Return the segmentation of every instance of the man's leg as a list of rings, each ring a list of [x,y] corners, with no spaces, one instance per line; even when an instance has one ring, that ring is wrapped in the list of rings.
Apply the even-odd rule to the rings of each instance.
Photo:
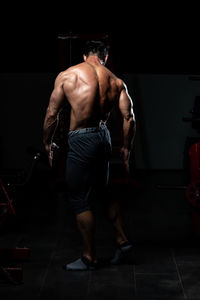
[[[94,270],[97,266],[97,263],[95,257],[95,226],[95,219],[93,214],[91,210],[86,210],[86,211],[76,214],[77,225],[81,235],[83,243],[83,253],[82,257],[78,259],[71,263],[64,265],[63,267],[65,270],[74,271]]]
[[[87,258],[90,262],[95,262],[95,219],[93,214],[91,210],[88,210],[76,215],[77,224],[82,238],[83,244],[83,256]]]
[[[122,219],[120,211],[120,207],[117,201],[112,199],[109,200],[108,212],[108,216],[113,225],[114,229],[115,229],[116,241],[117,245],[120,245],[128,241],[128,240],[124,232],[122,224]]]
[[[108,211],[108,216],[113,225],[115,230],[116,238],[117,248],[113,257],[110,262],[113,264],[119,264],[125,260],[127,261],[128,258],[130,253],[132,252],[133,248],[132,244],[128,241],[127,237],[124,232],[122,224],[122,219],[120,211],[120,207],[117,201],[112,199],[111,199],[109,204]],[[131,261],[133,261],[132,258]]]
[[[69,200],[71,204],[72,209],[75,213],[77,225],[79,232],[80,232],[83,244],[83,253],[82,257],[71,263],[64,265],[64,270],[72,270],[76,271],[83,270],[92,269],[96,268],[96,264],[94,267],[95,259],[95,219],[93,214],[89,207],[88,200],[90,197],[91,189],[92,191],[90,180],[90,170],[84,164],[80,164],[77,160],[68,158],[67,170],[67,174],[68,194]]]

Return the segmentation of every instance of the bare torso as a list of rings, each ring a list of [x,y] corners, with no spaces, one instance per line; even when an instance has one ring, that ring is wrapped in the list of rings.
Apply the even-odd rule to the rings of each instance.
[[[74,130],[89,127],[99,126],[98,125],[101,120],[106,122],[114,105],[118,100],[121,92],[124,87],[122,80],[118,78],[104,66],[102,65],[92,57],[92,58],[78,65],[72,67],[63,72],[58,76],[56,84],[62,85],[65,96],[71,107],[70,130]]]

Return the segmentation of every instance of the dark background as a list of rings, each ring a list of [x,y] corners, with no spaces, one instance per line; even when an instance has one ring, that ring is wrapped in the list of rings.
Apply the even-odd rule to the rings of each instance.
[[[72,3],[60,3],[44,5],[35,2],[34,5],[26,6],[19,4],[3,5],[1,11],[2,17],[0,26],[1,49],[1,59],[0,66],[1,72],[56,72],[58,69],[58,52],[57,37],[59,33],[100,33],[105,32],[109,33],[112,52],[116,73],[198,73],[200,68],[199,53],[199,31],[198,10],[195,6],[183,5],[177,6],[170,4],[163,3],[154,5],[141,2],[137,5],[134,1],[131,6],[125,2],[107,7],[105,3],[93,5],[95,3],[81,3],[77,5]]]
[[[184,167],[180,162],[176,164],[178,153],[183,156],[185,141],[188,135],[197,135],[191,128],[191,124],[183,124],[181,117],[190,116],[195,97],[199,92],[199,81],[189,81],[190,76],[198,75],[200,71],[199,46],[199,32],[198,11],[196,7],[185,5],[177,6],[164,3],[155,5],[141,2],[137,5],[134,1],[131,6],[125,2],[109,6],[105,3],[59,3],[46,5],[35,2],[34,4],[26,5],[13,3],[2,6],[1,11],[2,17],[0,23],[0,64],[1,86],[1,133],[0,137],[1,151],[1,157],[0,164],[3,168],[24,166],[27,159],[25,155],[26,149],[30,145],[43,149],[42,142],[42,125],[45,112],[54,81],[58,73],[69,66],[69,61],[65,60],[69,55],[69,48],[64,40],[58,39],[60,35],[72,34],[85,35],[96,35],[107,34],[109,38],[110,50],[109,66],[116,74],[127,82],[130,93],[134,100],[134,106],[138,122],[137,139],[138,157],[143,152],[151,152],[154,157],[154,163],[148,163],[148,158],[142,158],[143,162],[137,165],[147,168],[162,168],[168,166],[176,169]],[[73,39],[72,56],[72,63],[79,63],[82,59],[80,52],[80,42]],[[161,156],[154,151],[158,144],[161,149],[160,153],[165,150],[163,156],[166,157],[169,149],[171,158],[174,148],[177,154],[172,159],[173,163],[169,164],[170,156],[165,163],[161,163]],[[171,114],[170,123],[168,118]]]
[[[69,66],[69,61],[65,61],[65,57],[69,56],[68,49],[65,50],[65,41],[57,38],[66,34],[92,35],[107,34],[109,38],[110,50],[110,62],[112,70],[127,83],[130,94],[134,101],[134,108],[137,120],[136,151],[136,169],[149,170],[181,170],[185,176],[185,156],[185,146],[188,136],[198,139],[200,135],[192,128],[191,123],[184,123],[181,118],[190,116],[195,97],[200,94],[199,79],[200,70],[199,49],[199,35],[198,10],[194,7],[190,7],[182,5],[178,7],[165,3],[154,5],[140,2],[140,6],[121,3],[107,7],[105,3],[71,3],[60,3],[44,5],[35,2],[29,5],[11,4],[1,10],[2,17],[0,23],[0,69],[1,99],[0,122],[1,127],[0,138],[0,169],[24,169],[32,158],[28,151],[30,147],[44,151],[42,140],[42,129],[45,112],[53,87],[54,81],[58,73]],[[73,63],[78,63],[82,60],[79,50],[79,41],[73,41],[72,55]],[[110,124],[113,138],[119,138],[115,116]],[[166,176],[166,184],[170,181]]]
[[[189,205],[186,195],[186,188],[190,181],[190,168],[184,164],[189,158],[186,142],[191,138],[199,141],[199,135],[190,122],[183,122],[183,117],[190,117],[195,97],[200,95],[199,8],[188,4],[164,2],[156,3],[140,1],[140,2],[82,2],[66,3],[58,1],[49,3],[34,2],[1,4],[0,17],[0,177],[5,183],[11,182],[10,186],[6,186],[11,194],[17,215],[8,215],[1,231],[1,247],[27,246],[31,248],[31,259],[24,267],[24,284],[19,288],[6,286],[0,290],[7,298],[11,295],[10,299],[17,296],[21,299],[46,299],[55,294],[54,298],[65,299],[68,294],[72,295],[72,299],[96,299],[113,297],[128,299],[133,296],[133,290],[138,293],[138,299],[161,299],[160,294],[169,299],[181,299],[199,299],[199,229],[199,212],[194,216],[196,210]],[[131,96],[134,102],[137,124],[134,155],[136,162],[131,184],[126,183],[119,156],[111,162],[111,180],[117,178],[110,186],[110,198],[118,200],[121,205],[125,229],[130,240],[136,245],[137,265],[133,267],[128,265],[94,274],[86,278],[63,274],[60,265],[79,257],[81,245],[77,231],[74,216],[60,186],[56,189],[55,179],[45,159],[39,160],[29,178],[26,172],[31,170],[35,148],[44,153],[42,141],[42,127],[46,109],[56,76],[65,67],[61,53],[59,34],[69,34],[97,34],[108,33],[110,40],[112,65],[113,71],[126,82]],[[113,232],[109,227],[98,202],[97,207],[97,253],[107,256],[114,253],[115,246]],[[116,115],[112,113],[109,125],[113,139],[119,139]],[[1,200],[5,202],[5,196],[1,189]]]

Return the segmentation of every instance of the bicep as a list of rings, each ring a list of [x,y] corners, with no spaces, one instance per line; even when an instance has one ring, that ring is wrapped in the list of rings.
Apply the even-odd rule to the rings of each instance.
[[[126,88],[124,88],[121,92],[119,99],[119,108],[122,115],[126,120],[130,120],[128,119],[133,118],[134,121],[135,119],[135,117],[133,109],[133,102],[129,94],[128,93]]]

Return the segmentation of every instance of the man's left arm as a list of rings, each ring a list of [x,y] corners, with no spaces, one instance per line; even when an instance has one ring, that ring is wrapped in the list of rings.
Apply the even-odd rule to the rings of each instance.
[[[49,149],[52,137],[55,129],[57,125],[57,122],[58,114],[63,105],[65,101],[65,97],[63,89],[63,85],[62,82],[56,80],[54,88],[50,97],[49,103],[46,112],[43,128],[43,142],[46,150],[48,153],[50,149]]]
[[[133,103],[131,97],[129,96],[127,88],[125,84],[123,82],[123,86],[119,99],[119,108],[123,118],[123,144],[121,149],[121,153],[123,158],[124,165],[127,172],[129,175],[129,162],[130,154],[134,139],[136,131],[136,122],[135,115],[133,109]]]

